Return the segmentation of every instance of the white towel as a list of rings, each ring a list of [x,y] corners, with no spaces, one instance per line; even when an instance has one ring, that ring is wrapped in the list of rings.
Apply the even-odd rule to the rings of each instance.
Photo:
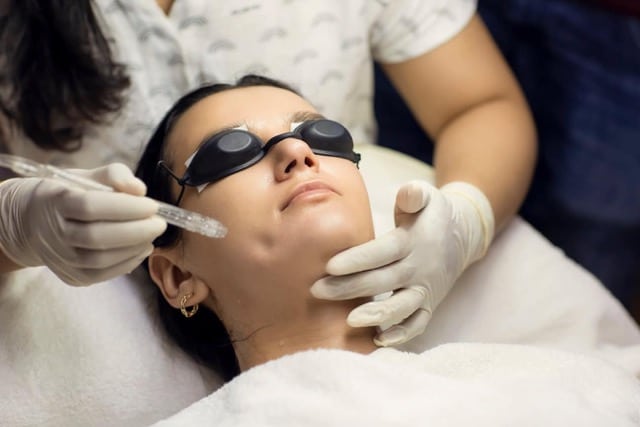
[[[388,349],[380,350],[369,356],[337,350],[308,351],[284,357],[247,371],[214,393],[154,427],[191,426],[243,427],[282,426],[428,426],[432,427],[481,426],[548,426],[615,427],[640,426],[640,383],[628,372],[598,359],[571,353],[523,346],[479,344],[448,344],[418,355]]]
[[[63,283],[45,268],[31,268],[6,277],[7,282],[0,282],[0,426],[20,427],[24,426],[73,427],[101,426],[138,427],[161,419],[172,414],[211,392],[219,382],[201,369],[169,340],[154,314],[151,288],[126,276],[84,288],[73,288]]]

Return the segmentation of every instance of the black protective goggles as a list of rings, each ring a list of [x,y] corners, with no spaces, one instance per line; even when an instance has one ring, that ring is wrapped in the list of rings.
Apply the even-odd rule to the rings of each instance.
[[[353,152],[353,140],[348,130],[338,122],[326,119],[304,121],[292,131],[277,135],[269,139],[266,144],[255,134],[241,129],[231,129],[222,131],[213,135],[206,140],[192,157],[183,177],[176,176],[166,165],[162,160],[157,165],[163,168],[175,179],[182,188],[177,204],[179,204],[184,192],[185,186],[199,186],[217,181],[230,175],[250,167],[264,158],[270,149],[278,143],[287,138],[297,138],[307,143],[313,153],[320,155],[344,158],[358,164],[360,160],[360,154]]]

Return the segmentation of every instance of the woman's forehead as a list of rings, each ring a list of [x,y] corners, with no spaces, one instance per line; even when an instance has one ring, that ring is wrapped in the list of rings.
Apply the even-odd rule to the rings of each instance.
[[[199,124],[206,128],[214,126],[228,127],[238,123],[253,123],[283,120],[292,112],[301,110],[308,111],[316,111],[310,103],[295,93],[288,90],[269,86],[251,86],[253,87],[236,88],[210,95],[199,101],[187,110],[177,122],[176,127],[182,123],[192,128],[194,124]]]

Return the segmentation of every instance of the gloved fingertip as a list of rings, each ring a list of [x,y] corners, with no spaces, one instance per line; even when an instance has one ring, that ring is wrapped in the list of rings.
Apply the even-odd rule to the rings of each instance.
[[[342,271],[344,270],[344,263],[342,260],[342,256],[341,258],[338,254],[330,259],[327,264],[326,267],[327,274],[332,275],[343,275]]]
[[[66,273],[57,272],[56,275],[65,283],[70,286],[77,287],[88,287],[92,282],[82,275],[78,274],[74,275]]]
[[[144,196],[147,192],[147,187],[145,183],[139,179],[137,178],[133,178],[135,179],[130,181],[131,185],[132,194],[137,195]]]
[[[425,190],[425,185],[416,181],[411,181],[399,189],[396,199],[396,207],[403,212],[411,214],[419,211],[427,205],[429,201],[430,192]]]
[[[128,166],[121,163],[113,163],[98,169],[98,177],[103,183],[112,187],[117,191],[139,196],[146,194],[146,186],[143,181],[136,177]]]
[[[374,339],[374,343],[379,346],[385,347],[390,346],[401,344],[407,340],[406,332],[404,328],[400,326],[395,326],[388,329],[377,335]]]
[[[151,244],[150,246],[152,246],[141,252],[132,262],[128,267],[127,271],[126,269],[126,274],[130,274],[134,272],[153,252],[154,248]]]
[[[132,177],[124,181],[118,185],[118,191],[124,192],[132,195],[139,196],[144,196],[147,192],[147,188],[145,183],[136,177]]]
[[[326,286],[320,281],[315,283],[311,286],[310,291],[313,296],[317,298],[323,299],[326,298]]]
[[[68,285],[74,287],[87,287],[89,284],[85,282],[79,280],[71,279],[64,279],[66,280],[62,280]]]
[[[334,276],[343,276],[376,267],[371,265],[371,254],[374,250],[376,241],[372,240],[363,244],[349,248],[335,255],[327,262],[326,269],[327,274]]]
[[[347,318],[347,324],[352,327],[358,327],[379,326],[382,322],[379,315],[373,314],[365,307],[358,307],[350,312]]]
[[[388,344],[378,336],[375,336],[373,340],[375,345],[379,347],[386,347],[390,345]]]
[[[145,183],[136,177],[132,177],[127,180],[119,183],[115,186],[117,191],[125,192],[126,193],[137,196],[143,196],[147,193],[147,188]]]
[[[141,258],[144,259],[148,258],[153,252],[155,248],[154,247],[153,245],[149,245],[149,247],[142,253]]]
[[[154,216],[150,219],[154,222],[154,238],[159,236],[166,231],[168,225],[165,219],[162,218],[158,216]]]

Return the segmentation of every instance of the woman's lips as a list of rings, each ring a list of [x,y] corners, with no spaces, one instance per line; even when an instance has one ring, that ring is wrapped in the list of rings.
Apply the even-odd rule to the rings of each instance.
[[[282,210],[286,209],[291,204],[295,201],[303,198],[312,197],[316,195],[323,194],[328,192],[337,193],[332,187],[323,182],[319,181],[310,181],[308,182],[304,182],[296,186],[293,191],[289,196],[282,207]]]

